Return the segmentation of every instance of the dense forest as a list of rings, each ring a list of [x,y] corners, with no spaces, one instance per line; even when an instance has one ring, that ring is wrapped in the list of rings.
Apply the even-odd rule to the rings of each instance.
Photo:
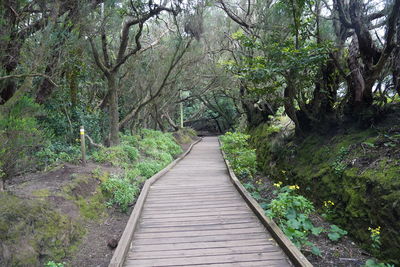
[[[18,192],[21,181],[29,180],[33,185],[40,174],[55,170],[65,163],[75,172],[87,174],[79,170],[80,149],[79,130],[82,125],[86,131],[88,156],[93,168],[87,171],[102,184],[98,195],[85,204],[73,186],[88,184],[93,180],[80,177],[69,187],[62,183],[63,198],[71,200],[85,212],[86,219],[97,220],[104,211],[102,202],[112,195],[110,206],[117,205],[125,212],[139,191],[142,181],[132,182],[138,177],[149,178],[183,152],[180,147],[196,139],[193,129],[200,135],[217,135],[235,131],[248,134],[248,143],[255,150],[258,172],[273,181],[299,185],[301,193],[311,199],[315,204],[330,200],[336,202],[335,211],[328,219],[346,229],[354,240],[373,257],[394,264],[400,264],[400,103],[400,0],[126,0],[54,0],[1,0],[0,5],[0,189],[0,265],[32,266],[52,260],[68,259],[70,249],[83,234],[88,222],[78,226],[64,222],[65,218],[39,203],[24,204],[27,196]],[[56,228],[63,224],[69,234],[69,241],[62,240],[62,252],[55,246],[47,247],[52,237],[44,235],[36,243],[18,254],[11,245],[17,239],[18,225],[25,229],[19,217],[26,213],[26,209],[34,211],[56,225],[48,233],[62,235]],[[55,192],[31,187],[37,201]],[[95,167],[93,162],[108,163],[118,168],[117,175],[108,175],[109,167]],[[377,242],[372,241],[368,228],[382,229]],[[48,225],[28,216],[33,225]],[[11,222],[20,222],[13,230]]]

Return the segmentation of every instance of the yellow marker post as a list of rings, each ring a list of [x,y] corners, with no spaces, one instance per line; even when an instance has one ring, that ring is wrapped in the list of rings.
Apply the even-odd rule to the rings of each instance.
[[[85,140],[85,131],[83,126],[81,126],[80,131],[81,146],[82,160],[82,164],[85,165],[86,165],[86,157]]]

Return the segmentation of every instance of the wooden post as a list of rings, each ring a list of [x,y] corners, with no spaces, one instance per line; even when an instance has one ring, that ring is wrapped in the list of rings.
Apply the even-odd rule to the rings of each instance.
[[[85,131],[83,126],[81,126],[80,131],[81,146],[82,160],[82,164],[85,165],[86,165],[86,155],[85,138]]]
[[[181,99],[180,106],[180,128],[183,129],[184,125],[183,113],[183,109],[182,94],[182,89],[180,92],[180,101]]]

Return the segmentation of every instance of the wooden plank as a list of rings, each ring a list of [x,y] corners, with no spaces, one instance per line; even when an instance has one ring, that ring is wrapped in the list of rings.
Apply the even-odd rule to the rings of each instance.
[[[204,242],[188,243],[178,244],[180,243],[172,244],[164,244],[142,245],[137,245],[133,244],[132,251],[139,253],[143,252],[156,251],[166,251],[168,252],[178,250],[208,249],[228,248],[239,247],[239,248],[244,247],[265,245],[266,243],[264,238],[256,238],[258,239],[244,240],[234,240],[215,242]],[[274,246],[273,243],[269,245]]]
[[[218,235],[233,234],[245,234],[250,233],[259,232],[261,228],[259,226],[255,227],[248,228],[228,229],[221,229],[201,231],[196,230],[188,231],[182,231],[160,232],[151,232],[145,233],[141,232],[136,234],[134,238],[169,238],[173,237],[177,238],[186,237],[193,237],[208,236],[212,235],[216,236]]]
[[[209,256],[206,255],[193,257],[171,258],[159,259],[148,259],[136,260],[128,258],[127,263],[128,265],[132,264],[135,266],[171,266],[184,265],[199,264],[222,263],[234,263],[239,262],[246,261],[250,262],[263,260],[269,262],[281,261],[285,258],[281,252],[269,252],[267,253],[253,253],[233,255],[229,255]]]
[[[128,259],[149,259],[170,258],[183,257],[206,256],[229,255],[235,254],[234,255],[249,253],[275,252],[281,251],[279,247],[274,246],[270,245],[257,245],[255,246],[242,246],[238,247],[216,248],[211,248],[189,249],[180,250],[164,251],[143,251],[139,254],[133,254]]]
[[[296,266],[311,267],[313,266],[307,259],[300,251],[286,236],[282,231],[276,224],[275,222],[266,216],[264,211],[258,203],[250,194],[244,187],[234,173],[222,149],[221,152],[225,160],[226,165],[232,182],[244,199],[249,206],[275,239]]]
[[[201,141],[200,139],[191,144],[191,145],[187,151],[181,156],[170,164],[165,168],[156,174],[146,181],[143,187],[133,210],[128,221],[123,233],[119,241],[116,249],[110,262],[109,267],[119,267],[123,265],[125,259],[128,252],[133,235],[139,220],[140,214],[143,208],[144,202],[147,196],[150,187],[152,183],[153,183],[169,170],[173,167],[187,155],[189,154],[192,149],[194,145]]]
[[[247,209],[239,209],[241,210],[215,211],[210,211],[196,212],[186,213],[162,214],[155,212],[149,214],[149,212],[145,213],[142,214],[142,218],[143,220],[150,219],[154,219],[161,218],[159,219],[177,218],[198,217],[220,216],[229,215],[239,215],[244,214],[249,216],[254,215]]]
[[[157,210],[153,209],[146,209],[142,212],[143,216],[144,216],[152,214],[156,215],[157,214],[161,215],[166,214],[170,215],[172,210],[173,212],[174,210],[174,214],[179,216],[180,214],[193,213],[193,209],[183,209],[177,210],[173,209],[167,210],[162,209]],[[225,211],[239,211],[237,210],[243,211],[248,210],[248,208],[243,206],[244,205],[237,205],[239,206],[227,207],[214,207],[212,210],[213,212],[220,211],[220,212]],[[207,208],[197,208],[196,210],[198,213],[207,212],[211,209]]]
[[[168,244],[183,243],[206,242],[226,241],[229,240],[242,240],[244,241],[253,239],[257,239],[261,236],[266,238],[266,233],[260,229],[252,233],[242,234],[228,234],[216,235],[204,236],[182,237],[175,237],[159,239],[155,239],[135,238],[132,243],[135,245],[158,244]]]
[[[225,220],[224,219],[212,220],[207,220],[206,218],[202,220],[180,221],[158,221],[152,222],[147,220],[145,221],[140,222],[141,226],[141,228],[144,227],[159,227],[180,226],[198,226],[203,225],[205,226],[210,225],[214,225],[218,224],[221,225],[225,224],[229,224],[233,222],[237,223],[241,223],[258,222],[258,219],[255,217],[250,218],[246,217],[244,218],[237,218],[234,220],[229,219]]]
[[[231,263],[224,263],[208,264],[205,266],[216,267],[250,267],[248,266],[255,267],[260,267],[258,266],[267,267],[265,266],[272,267],[278,267],[287,266],[286,264],[286,260],[282,260],[273,262],[268,261],[246,261]],[[199,265],[195,264],[192,264],[187,266],[194,267],[203,267],[206,265],[201,264]]]
[[[209,216],[205,218],[204,216],[186,217],[180,217],[164,218],[160,218],[142,219],[141,222],[145,222],[151,224],[151,223],[164,222],[191,222],[195,221],[210,222],[227,222],[240,219],[247,219],[252,217],[248,216],[253,214],[243,213],[245,214],[236,214],[220,216],[221,215],[215,215]]]
[[[219,203],[208,205],[206,205],[196,206],[196,209],[200,210],[205,209],[209,210],[210,209],[229,208],[234,207],[243,207],[244,203],[238,202],[236,203],[225,203],[217,204]],[[166,211],[164,212],[178,211],[176,212],[182,211],[193,210],[194,206],[192,205],[193,206],[168,207],[160,207],[162,208],[156,207],[154,207],[147,209],[155,212],[159,211],[160,212]]]
[[[256,222],[250,222],[248,223],[242,223],[220,224],[205,225],[187,226],[180,226],[158,227],[146,227],[144,224],[141,229],[141,233],[154,232],[165,233],[163,232],[184,231],[206,231],[220,229],[240,229],[245,228],[260,227],[261,225],[260,223]]]

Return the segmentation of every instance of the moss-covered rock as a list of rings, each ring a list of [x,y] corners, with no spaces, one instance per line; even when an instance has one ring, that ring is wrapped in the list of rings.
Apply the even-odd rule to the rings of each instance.
[[[27,200],[5,193],[0,193],[0,238],[1,242],[0,251],[0,266],[42,266],[45,261],[50,259],[55,260],[60,260],[70,253],[82,234],[83,230],[80,224],[71,220],[69,217],[62,215],[49,206],[47,202],[42,200]]]
[[[362,131],[358,130],[348,130],[347,132],[328,137],[327,136],[311,135],[304,139],[288,141],[283,139],[279,135],[268,130],[269,125],[263,125],[251,131],[251,141],[257,149],[257,158],[261,169],[274,179],[291,184],[299,184],[304,194],[313,200],[318,208],[323,201],[330,200],[336,203],[335,213],[330,220],[348,230],[353,237],[360,241],[361,245],[375,254],[379,258],[400,265],[400,156],[389,149],[396,141],[387,134],[383,135],[372,129]],[[381,226],[381,239],[382,245],[379,252],[371,248],[371,240],[368,228]]]

